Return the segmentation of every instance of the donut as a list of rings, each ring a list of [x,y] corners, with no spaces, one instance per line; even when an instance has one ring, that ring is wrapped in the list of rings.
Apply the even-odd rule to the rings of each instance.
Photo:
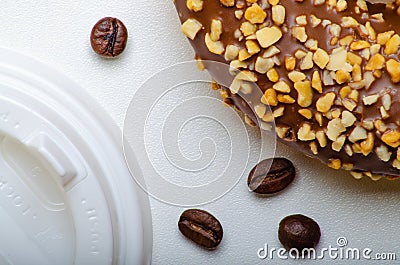
[[[234,106],[246,115],[248,121],[262,128],[264,123],[275,121],[275,131],[279,140],[307,155],[318,159],[332,168],[349,170],[355,178],[366,176],[376,179],[383,177],[394,179],[400,175],[400,95],[398,91],[400,80],[400,1],[374,4],[362,0],[174,0],[181,23],[181,30],[193,46],[199,67],[207,69],[216,81],[222,80],[232,85],[219,88],[224,102]],[[211,65],[210,61],[221,62],[241,71],[222,71]],[[262,92],[257,92],[244,88],[240,85],[249,80],[254,81]],[[238,73],[248,74],[248,80]],[[271,112],[265,111],[269,107]]]

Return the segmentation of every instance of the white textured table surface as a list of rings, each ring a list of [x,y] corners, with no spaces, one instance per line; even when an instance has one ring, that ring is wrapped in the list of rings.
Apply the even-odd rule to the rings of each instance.
[[[0,19],[2,26],[1,46],[13,49],[31,55],[63,72],[78,83],[99,101],[121,127],[130,101],[137,88],[156,71],[178,62],[192,59],[193,53],[187,41],[180,34],[178,19],[171,1],[150,0],[146,1],[104,1],[62,0],[20,1],[1,0]],[[268,198],[259,198],[248,192],[245,183],[245,175],[240,181],[237,186],[221,199],[201,207],[217,215],[222,223],[225,233],[221,246],[215,252],[205,251],[192,244],[180,235],[177,229],[177,220],[184,208],[165,204],[156,200],[151,199],[154,232],[153,257],[154,264],[288,264],[294,261],[283,261],[278,258],[261,260],[257,256],[257,250],[267,244],[271,247],[280,247],[277,237],[277,227],[280,220],[287,215],[294,213],[301,213],[311,216],[319,222],[323,233],[319,247],[337,247],[336,239],[342,235],[348,239],[348,247],[371,248],[374,252],[396,252],[400,260],[400,232],[398,225],[400,218],[400,184],[383,181],[376,183],[366,180],[356,181],[343,172],[333,171],[308,158],[288,150],[283,145],[278,145],[277,155],[289,157],[297,165],[298,177],[288,190],[280,195]],[[129,31],[129,39],[127,49],[120,58],[112,60],[104,60],[92,52],[89,42],[90,31],[95,22],[105,16],[114,16],[120,18],[126,25]],[[351,262],[338,259],[334,260],[327,256],[319,263],[346,264]],[[366,264],[365,259],[353,263]],[[302,265],[308,261],[297,261]],[[253,139],[257,136],[253,130]]]

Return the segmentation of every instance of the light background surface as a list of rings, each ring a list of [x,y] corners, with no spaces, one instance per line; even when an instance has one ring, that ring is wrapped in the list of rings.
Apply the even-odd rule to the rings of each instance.
[[[193,53],[187,41],[180,33],[178,19],[172,1],[149,0],[145,1],[92,1],[62,0],[20,1],[2,0],[0,9],[1,33],[1,46],[28,54],[58,69],[77,82],[99,102],[122,128],[126,111],[136,89],[156,71],[175,63],[193,59]],[[273,197],[265,198],[256,197],[248,192],[244,176],[236,187],[221,199],[201,207],[215,214],[221,222],[225,232],[222,244],[216,251],[212,252],[201,249],[182,237],[177,230],[177,220],[184,208],[173,206],[151,199],[154,235],[153,254],[153,264],[290,264],[290,261],[270,260],[259,260],[256,251],[266,243],[271,247],[280,247],[277,237],[277,227],[280,220],[287,215],[295,213],[302,213],[310,216],[319,222],[323,233],[319,247],[337,246],[335,241],[340,235],[347,238],[349,247],[370,248],[375,251],[396,252],[400,260],[400,232],[398,228],[400,189],[400,183],[382,181],[375,183],[366,179],[359,181],[352,179],[347,173],[332,170],[279,144],[276,155],[289,157],[297,167],[298,177],[290,188],[283,193]],[[105,16],[114,16],[120,18],[129,29],[129,39],[127,49],[121,57],[113,60],[104,60],[92,52],[89,42],[90,31],[95,22]],[[348,264],[348,261],[331,261],[327,258],[319,263]],[[353,263],[366,264],[365,260]],[[253,139],[258,134],[253,130]],[[308,261],[300,261],[299,264],[304,264]],[[249,172],[251,165],[245,172]]]

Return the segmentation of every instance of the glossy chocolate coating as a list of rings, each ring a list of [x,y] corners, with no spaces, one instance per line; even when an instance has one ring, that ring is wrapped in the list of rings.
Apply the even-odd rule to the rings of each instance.
[[[329,53],[335,48],[339,47],[339,43],[331,46],[328,28],[320,26],[313,28],[310,24],[309,16],[314,15],[340,25],[342,17],[349,16],[364,24],[369,21],[377,33],[392,30],[399,34],[400,19],[395,10],[388,9],[382,4],[372,6],[368,5],[370,15],[377,13],[383,13],[384,23],[355,12],[356,1],[347,1],[348,6],[345,11],[338,12],[324,4],[316,7],[311,0],[306,0],[299,2],[292,0],[281,0],[280,4],[286,8],[285,26],[289,29],[275,45],[281,52],[277,55],[282,63],[286,56],[292,56],[299,49],[305,50],[304,45],[292,37],[290,33],[291,27],[296,25],[295,18],[300,15],[307,15],[308,20],[307,31],[308,37],[318,40],[318,46]],[[182,23],[189,18],[195,18],[203,25],[203,29],[198,32],[196,38],[190,41],[196,53],[196,58],[227,63],[223,55],[214,54],[209,51],[204,42],[205,34],[210,32],[212,18],[222,21],[223,31],[220,40],[225,46],[231,44],[235,45],[241,48],[245,48],[245,42],[238,40],[235,36],[235,32],[246,19],[244,17],[237,19],[234,12],[238,8],[223,6],[219,0],[205,0],[203,10],[195,13],[186,7],[186,0],[176,0],[176,6]],[[380,140],[381,134],[373,130],[376,135],[373,151],[366,156],[360,153],[355,153],[350,157],[343,148],[338,152],[331,149],[332,141],[328,140],[327,146],[318,149],[318,154],[313,154],[307,141],[281,141],[301,151],[326,163],[331,159],[336,158],[340,159],[342,163],[348,163],[353,165],[352,171],[369,172],[382,175],[399,176],[400,171],[392,166],[392,161],[396,156],[397,148],[387,147],[392,154],[391,159],[387,162],[382,161],[375,152],[375,147],[386,144]],[[399,85],[392,82],[390,77],[386,70],[382,68],[382,77],[376,80],[369,89],[359,89],[360,100],[358,105],[362,105],[361,100],[364,96],[374,94],[386,89],[391,96],[392,104],[389,112],[390,117],[384,120],[387,127],[395,130],[399,128],[400,114],[400,96],[397,92]],[[306,121],[311,123],[313,129],[321,128],[314,119],[308,121],[297,112],[301,107],[296,104],[286,106],[284,115],[275,119],[276,124],[282,124],[290,126],[296,134],[301,124]],[[239,109],[250,117],[254,122],[258,123],[252,110],[253,106],[249,107],[247,103],[254,105],[260,102],[259,94],[232,94],[225,88],[230,95],[230,99]],[[363,110],[358,113],[353,112],[359,122],[377,119],[381,114],[379,109],[381,105],[363,106]],[[230,83],[234,78],[228,73],[218,71],[205,63],[205,67],[217,82]],[[342,27],[339,39],[350,34],[361,41],[367,39],[358,29]],[[264,91],[273,85],[264,74],[257,74],[258,79],[257,84]],[[283,62],[280,67],[276,67],[281,79],[291,83]],[[337,96],[340,89],[346,84],[324,86],[323,94],[332,90]],[[269,7],[264,9],[267,14],[266,22],[273,26],[271,8]],[[314,113],[316,112],[315,103],[322,94],[314,93],[313,103],[310,107]],[[310,81],[313,70],[318,70],[318,67],[314,65],[313,69],[302,71]],[[397,54],[385,55],[386,60],[390,58],[399,58],[399,51]],[[290,93],[293,98],[297,98],[297,93],[293,88]],[[247,60],[250,64],[256,60],[256,55]],[[361,66],[363,70],[368,61],[364,58]],[[322,128],[326,126],[329,120],[324,118]],[[348,136],[351,132],[344,133]]]

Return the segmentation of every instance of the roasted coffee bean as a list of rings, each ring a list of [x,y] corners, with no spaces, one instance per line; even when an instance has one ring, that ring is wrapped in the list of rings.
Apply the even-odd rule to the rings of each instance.
[[[117,56],[123,52],[125,48],[128,36],[127,30],[125,26],[119,19],[110,17],[105,17],[98,21],[95,25],[92,30],[90,39],[92,48],[97,54],[108,57],[112,57]]]
[[[300,251],[305,248],[314,248],[318,243],[320,239],[321,233],[319,225],[312,219],[306,216],[299,214],[287,216],[280,222],[279,227],[278,236],[280,241],[284,247],[288,250],[294,248]]]
[[[179,229],[182,234],[194,242],[204,247],[209,249],[213,249],[217,247],[220,243],[222,239],[223,235],[223,231],[222,227],[220,223],[214,216],[207,212],[203,210],[195,209],[190,209],[183,212],[180,217],[178,224]]]
[[[256,193],[263,194],[273,194],[278,192],[284,189],[294,180],[295,176],[295,170],[294,166],[292,162],[285,158],[271,158],[262,161],[257,164],[251,171],[248,177],[247,183],[250,190]]]

